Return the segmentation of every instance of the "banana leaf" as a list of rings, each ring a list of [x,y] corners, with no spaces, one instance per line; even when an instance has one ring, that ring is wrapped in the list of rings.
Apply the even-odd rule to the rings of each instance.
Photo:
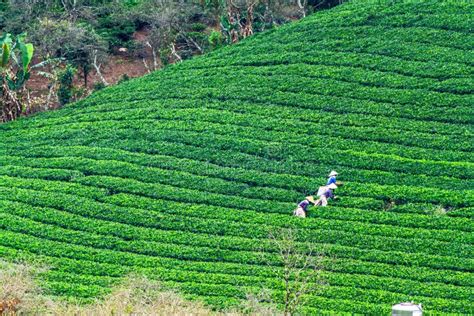
[[[4,33],[2,37],[0,37],[0,43],[6,43],[11,45],[13,41],[12,38],[11,34],[9,33]]]
[[[26,73],[28,70],[29,65],[32,59],[34,50],[33,44],[30,43],[26,44],[25,44],[22,42],[21,41],[19,47],[21,52],[22,62],[23,71]]]
[[[10,44],[6,42],[3,42],[2,47],[1,62],[0,67],[3,68],[7,66],[10,56],[11,48]]]

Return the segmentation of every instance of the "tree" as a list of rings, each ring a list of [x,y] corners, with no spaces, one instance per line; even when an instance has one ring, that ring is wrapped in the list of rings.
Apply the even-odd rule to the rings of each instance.
[[[59,0],[61,6],[65,14],[65,17],[70,21],[74,23],[80,18],[90,18],[94,15],[91,12],[91,8],[90,4],[95,4],[93,3],[88,3],[92,1],[77,0]]]
[[[152,62],[151,67],[146,59],[146,54],[142,54],[144,65],[149,71],[154,70],[169,62],[178,62],[194,55],[204,53],[209,45],[208,36],[204,33],[207,25],[201,22],[205,19],[202,7],[197,4],[190,1],[180,1],[150,0],[145,2],[134,10],[135,14],[133,17],[138,23],[144,25],[147,30],[148,35],[143,44],[145,49],[151,51]]]
[[[88,76],[94,64],[99,65],[103,63],[108,58],[107,51],[108,47],[98,34],[90,27],[84,25],[74,24],[68,20],[58,21],[45,18],[39,21],[39,25],[32,33],[32,40],[37,44],[41,57],[45,60],[52,57],[59,58],[63,58],[82,71],[84,82],[84,86],[88,88]]]
[[[42,103],[44,109],[49,109],[51,104],[52,97],[56,94],[57,87],[59,84],[59,75],[62,70],[60,67],[63,62],[62,58],[50,58],[39,63],[32,66],[31,69],[43,69],[37,71],[37,74],[49,80],[48,87],[48,93],[45,99],[43,105]]]
[[[222,31],[226,35],[228,44],[237,42],[241,39],[253,35],[255,31],[261,31],[285,23],[298,16],[305,15],[307,0],[225,0],[225,8],[220,23]]]
[[[18,35],[15,39],[10,33],[5,33],[0,39],[1,52],[0,53],[0,93],[1,121],[7,121],[14,120],[22,113],[23,109],[22,101],[18,94],[24,89],[26,81],[30,78],[30,64],[33,56],[34,48],[31,43],[25,43],[26,34]]]
[[[323,252],[317,250],[310,244],[303,247],[298,241],[298,230],[293,228],[283,228],[275,232],[269,234],[269,249],[262,248],[262,255],[273,250],[276,254],[279,265],[275,267],[274,262],[266,261],[273,272],[283,284],[284,290],[283,300],[284,304],[284,315],[295,315],[300,307],[305,304],[306,294],[317,294],[323,289],[324,285],[321,274],[323,268],[324,258]]]
[[[213,23],[214,25],[212,26],[219,26],[220,20],[223,13],[226,12],[226,0],[200,0],[200,4],[204,11],[208,13],[212,16]]]
[[[255,8],[260,2],[262,0],[247,0],[243,1],[241,0],[240,10],[244,10],[244,18],[237,22],[240,24],[240,33],[241,37],[245,38],[249,36],[253,35],[254,14]],[[229,0],[230,7],[231,6],[237,7],[236,0]]]
[[[215,31],[212,31],[208,38],[209,44],[212,50],[220,47],[222,44],[223,38],[221,33],[217,31],[213,30]]]
[[[179,12],[178,7],[174,4],[159,0],[153,0],[145,2],[134,11],[135,15],[133,18],[145,26],[148,30],[148,35],[143,44],[145,50],[149,49],[151,51],[152,59],[151,68],[149,65],[145,53],[142,57],[142,60],[146,68],[149,72],[152,70],[156,70],[161,67],[162,62],[168,57],[165,52],[171,52],[171,48],[175,42],[176,36],[175,25],[179,24]],[[178,55],[176,59],[180,59],[182,58]]]
[[[64,105],[70,102],[71,98],[72,98],[73,82],[74,77],[76,70],[75,68],[68,64],[59,74],[58,77],[59,80],[58,99],[60,105]]]
[[[37,0],[8,0],[3,2],[3,12],[0,12],[4,15],[3,20],[4,26],[1,28],[12,34],[19,34],[26,31],[29,26],[31,26],[31,22],[37,17],[40,11],[41,3]],[[50,1],[45,1],[46,4]]]

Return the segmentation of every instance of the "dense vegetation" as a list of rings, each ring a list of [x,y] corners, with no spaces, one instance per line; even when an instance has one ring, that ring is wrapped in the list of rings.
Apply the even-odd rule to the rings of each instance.
[[[203,54],[226,45],[233,44],[258,32],[268,30],[293,20],[305,17],[308,13],[337,5],[343,0],[192,0],[188,1],[148,0],[5,0],[0,2],[0,37],[18,36],[32,42],[35,48],[35,55],[31,67],[31,81],[14,92],[17,111],[11,115],[7,113],[11,107],[0,101],[0,121],[10,121],[20,115],[25,115],[62,106],[66,103],[84,98],[93,91],[163,67],[168,64],[180,62],[193,56]],[[4,54],[3,41],[0,39],[0,54]]]
[[[317,310],[385,315],[392,304],[407,300],[422,303],[428,312],[473,314],[472,289],[474,285],[473,236],[474,179],[473,132],[473,3],[448,1],[377,3],[355,0],[335,8],[194,59],[98,92],[74,105],[0,126],[0,257],[44,261],[53,268],[44,277],[44,283],[54,295],[87,299],[101,295],[126,274],[136,270],[216,307],[230,306],[261,286],[270,289],[275,300],[282,302],[282,286],[266,263],[280,264],[270,246],[263,257],[257,251],[268,242],[268,232],[279,227],[298,227],[301,248],[313,245],[324,248],[328,262],[323,275],[329,286],[309,300],[303,311],[313,313]],[[290,216],[296,202],[323,183],[329,170],[337,169],[346,185],[336,191],[340,198],[325,208],[312,209],[308,220]]]

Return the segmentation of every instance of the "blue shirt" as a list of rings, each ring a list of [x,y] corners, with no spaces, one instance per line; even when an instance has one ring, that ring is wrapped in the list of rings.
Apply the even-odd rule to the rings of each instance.
[[[334,184],[336,184],[336,176],[333,176],[329,178],[326,185],[329,185],[333,183]]]

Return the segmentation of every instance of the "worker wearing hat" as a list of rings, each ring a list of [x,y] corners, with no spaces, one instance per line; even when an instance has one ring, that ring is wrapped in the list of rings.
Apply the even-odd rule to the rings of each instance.
[[[334,189],[337,189],[337,185],[335,183],[331,183],[331,184],[325,186],[321,186],[318,190],[317,195],[319,198],[316,202],[315,200],[315,205],[320,205],[324,207],[328,204],[327,200],[331,198],[334,198],[335,196],[333,192]]]
[[[310,203],[315,204],[315,200],[314,200],[313,196],[309,196],[299,203],[298,204],[296,209],[294,210],[293,215],[296,215],[294,216],[305,218],[307,213],[307,209]]]
[[[334,170],[330,172],[328,176],[328,180],[326,185],[335,184],[336,184],[336,176],[339,174]]]

